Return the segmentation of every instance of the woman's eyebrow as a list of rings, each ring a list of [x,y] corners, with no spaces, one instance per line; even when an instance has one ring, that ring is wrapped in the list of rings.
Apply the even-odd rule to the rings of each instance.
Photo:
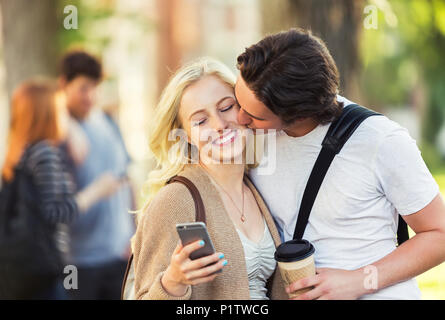
[[[233,96],[226,96],[224,97],[217,102],[216,105],[217,106],[218,106],[225,100],[231,98],[233,99]]]
[[[197,113],[203,112],[207,111],[204,109],[200,109],[196,111],[191,114],[188,118],[191,119],[192,116]]]

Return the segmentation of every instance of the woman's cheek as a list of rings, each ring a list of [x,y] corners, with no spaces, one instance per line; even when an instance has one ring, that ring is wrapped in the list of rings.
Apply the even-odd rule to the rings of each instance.
[[[191,139],[192,143],[200,149],[205,145],[206,145],[208,141],[211,141],[211,134],[210,136],[211,131],[210,129],[206,129],[205,126],[200,125],[202,126],[197,126],[193,128],[192,127],[190,141]]]
[[[201,134],[200,137],[200,145],[203,146],[211,143],[213,139],[212,140],[211,130],[209,129],[204,129]]]
[[[239,108],[235,107],[233,107],[230,113],[231,121],[231,122],[238,123],[238,118]]]
[[[190,133],[189,139],[190,139],[192,145],[198,146],[198,148],[200,148],[199,133],[198,127],[192,127]]]

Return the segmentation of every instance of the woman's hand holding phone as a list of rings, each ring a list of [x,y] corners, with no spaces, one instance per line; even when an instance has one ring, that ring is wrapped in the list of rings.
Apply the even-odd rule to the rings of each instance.
[[[176,296],[181,296],[185,294],[188,285],[195,285],[208,282],[213,281],[219,273],[216,273],[220,270],[227,264],[227,260],[223,260],[224,254],[218,252],[198,259],[192,260],[190,258],[190,254],[204,246],[204,240],[199,240],[184,246],[179,242],[172,255],[170,264],[161,279],[162,286],[170,294]]]

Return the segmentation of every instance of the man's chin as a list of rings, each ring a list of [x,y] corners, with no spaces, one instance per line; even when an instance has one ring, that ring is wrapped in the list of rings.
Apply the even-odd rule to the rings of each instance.
[[[85,120],[90,114],[92,110],[93,109],[89,108],[84,110],[78,114],[79,120]]]

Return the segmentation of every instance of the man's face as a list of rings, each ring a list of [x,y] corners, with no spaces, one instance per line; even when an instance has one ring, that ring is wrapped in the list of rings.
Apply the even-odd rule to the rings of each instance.
[[[241,75],[239,75],[235,87],[235,95],[240,108],[237,119],[240,125],[245,125],[252,129],[273,129],[280,130],[284,128],[284,124],[280,118],[275,114],[263,103],[256,97],[254,93],[246,84]]]
[[[97,81],[91,78],[84,76],[78,76],[69,82],[67,82],[62,80],[62,86],[65,92],[66,96],[66,100],[69,111],[72,116],[80,120],[85,119],[88,115],[91,109],[95,104]]]

